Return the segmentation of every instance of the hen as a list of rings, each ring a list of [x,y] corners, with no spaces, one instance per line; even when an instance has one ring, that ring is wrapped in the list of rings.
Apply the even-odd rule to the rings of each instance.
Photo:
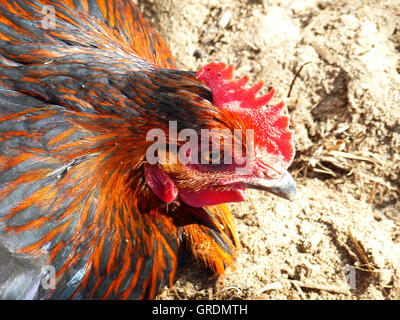
[[[127,0],[0,0],[0,297],[4,299],[130,299],[153,298],[162,286],[171,285],[180,260],[188,252],[219,275],[232,263],[238,243],[231,214],[223,203],[245,200],[243,189],[248,187],[264,190],[291,200],[296,191],[294,181],[286,171],[294,156],[292,137],[282,103],[268,108],[264,107],[275,93],[273,89],[266,96],[255,97],[262,86],[262,81],[250,88],[245,88],[248,78],[233,80],[233,68],[217,61],[205,66],[196,73],[174,69],[174,60],[164,43],[144,20],[133,3]],[[209,142],[222,138],[225,143],[209,148]],[[194,134],[202,139],[189,140]],[[235,158],[228,159],[234,150]],[[204,138],[205,128],[209,134]]]

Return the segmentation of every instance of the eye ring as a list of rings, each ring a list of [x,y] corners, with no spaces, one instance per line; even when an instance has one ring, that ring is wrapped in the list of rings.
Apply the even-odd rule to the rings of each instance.
[[[200,160],[201,164],[207,164],[205,165],[214,164],[221,164],[222,162],[222,154],[220,150],[218,149],[208,150],[210,149],[203,149],[201,152],[201,158]]]

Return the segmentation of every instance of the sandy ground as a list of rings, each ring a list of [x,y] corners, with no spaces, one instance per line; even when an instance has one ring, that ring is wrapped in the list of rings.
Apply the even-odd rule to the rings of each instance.
[[[160,294],[159,299],[312,299],[400,299],[400,1],[268,0],[228,1],[206,0],[137,0],[141,9],[170,47],[181,69],[195,70],[214,59],[237,64],[239,75],[249,74],[252,80],[265,79],[266,85],[278,88],[277,100],[286,99],[291,118],[291,128],[295,131],[296,158],[290,170],[296,180],[299,193],[297,200],[292,203],[261,192],[247,191],[248,202],[230,205],[236,219],[237,228],[242,246],[233,269],[217,281],[210,273],[193,262],[179,271],[174,292],[168,288]],[[288,96],[294,76],[301,68]]]

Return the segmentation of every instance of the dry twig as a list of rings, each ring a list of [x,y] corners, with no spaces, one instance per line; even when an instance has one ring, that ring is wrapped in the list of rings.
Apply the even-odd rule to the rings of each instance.
[[[366,271],[372,275],[374,274],[373,272],[373,268],[370,264],[366,255],[364,251],[361,247],[358,242],[353,236],[349,226],[348,231],[350,240],[351,240],[355,247],[358,254],[365,265],[366,269],[367,269]]]

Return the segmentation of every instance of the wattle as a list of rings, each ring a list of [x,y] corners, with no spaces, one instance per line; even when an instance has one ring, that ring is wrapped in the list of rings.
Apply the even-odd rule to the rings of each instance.
[[[197,191],[187,190],[189,189],[179,191],[179,196],[183,202],[192,207],[196,207],[196,208],[230,202],[237,202],[244,201],[245,199],[244,189],[239,188],[235,188],[229,191],[219,191],[211,190]]]

